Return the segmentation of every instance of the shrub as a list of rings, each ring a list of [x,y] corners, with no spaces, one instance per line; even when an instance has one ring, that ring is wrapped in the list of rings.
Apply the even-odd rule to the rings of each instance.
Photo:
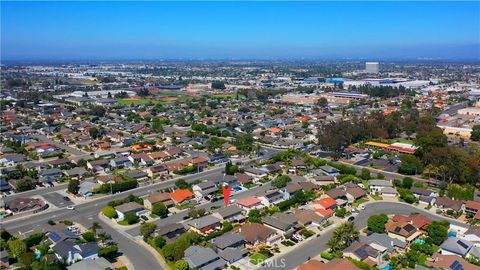
[[[102,213],[107,217],[111,219],[119,217],[118,216],[118,215],[116,211],[113,207],[109,206],[102,208]]]
[[[124,215],[124,219],[126,223],[130,225],[133,224],[137,223],[139,221],[139,217],[133,212],[128,212]]]
[[[158,248],[163,248],[165,246],[166,242],[166,240],[161,236],[156,236],[153,241],[154,245]]]
[[[115,257],[117,255],[118,251],[118,247],[116,245],[113,245],[109,246],[100,250],[98,254],[99,257],[102,257],[111,259]]]
[[[88,231],[84,233],[83,232],[82,236],[85,241],[90,242],[94,242],[95,240],[95,235],[92,231]]]

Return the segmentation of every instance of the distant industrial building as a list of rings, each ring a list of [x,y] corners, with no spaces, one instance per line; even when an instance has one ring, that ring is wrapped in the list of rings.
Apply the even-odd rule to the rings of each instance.
[[[366,62],[365,65],[365,69],[366,73],[379,73],[379,62]]]

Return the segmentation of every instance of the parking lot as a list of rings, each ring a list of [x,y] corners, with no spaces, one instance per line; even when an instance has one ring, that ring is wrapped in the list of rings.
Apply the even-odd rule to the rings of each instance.
[[[73,202],[65,200],[63,195],[59,193],[55,192],[51,192],[53,193],[49,193],[42,195],[43,198],[51,204],[59,208],[60,208],[75,204]]]

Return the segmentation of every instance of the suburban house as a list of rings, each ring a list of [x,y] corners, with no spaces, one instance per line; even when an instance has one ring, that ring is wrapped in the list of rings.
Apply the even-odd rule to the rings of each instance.
[[[186,230],[184,226],[180,223],[173,223],[160,227],[159,227],[154,231],[155,236],[162,236],[168,242],[166,243],[172,242],[178,237],[186,232]]]
[[[223,208],[218,209],[217,212],[213,213],[212,216],[216,217],[222,220],[222,222],[227,221],[234,223],[238,223],[244,221],[245,217],[242,213],[243,210],[239,207],[235,205],[230,205],[230,206]]]
[[[48,169],[40,171],[38,175],[40,182],[45,183],[51,183],[59,179],[63,176],[63,172],[60,169],[54,168],[50,169]]]
[[[467,231],[464,232],[463,237],[464,240],[474,243],[476,246],[480,246],[480,228],[479,228],[475,226],[470,226]]]
[[[192,269],[204,270],[221,269],[226,269],[227,265],[226,261],[219,257],[211,248],[207,248],[194,245],[187,248],[184,253],[184,258],[187,262],[191,270]]]
[[[322,225],[326,220],[326,219],[321,216],[314,211],[306,209],[297,209],[294,214],[295,217],[298,222],[301,226],[308,227],[317,227]]]
[[[133,164],[128,157],[120,157],[110,160],[110,166],[112,169],[119,168],[128,167],[132,167],[133,165]]]
[[[463,209],[463,201],[461,201],[453,200],[448,197],[437,197],[435,201],[435,205],[440,209],[443,211],[452,210],[457,212]]]
[[[436,269],[453,269],[474,270],[478,270],[478,266],[474,265],[470,263],[464,259],[456,255],[445,255],[438,253],[434,253],[432,256],[432,260],[427,260],[426,264],[431,267],[433,267]]]
[[[348,259],[344,258],[340,259],[334,259],[325,264],[324,262],[314,259],[308,261],[308,262],[304,263],[297,267],[297,270],[351,270],[360,270],[360,268],[359,268]]]
[[[285,200],[285,197],[283,193],[277,190],[270,190],[268,191],[267,191],[261,196],[259,198],[265,206],[269,207],[277,204]]]
[[[193,184],[192,189],[195,195],[200,198],[214,193],[218,191],[218,188],[214,182],[208,180],[203,182],[194,185]]]
[[[104,258],[103,257],[99,257],[94,259],[84,260],[81,261],[73,264],[67,267],[68,270],[86,270],[84,269],[95,270],[114,269],[114,268],[113,264],[108,261]]]
[[[284,188],[282,192],[283,192],[284,196],[285,199],[289,199],[291,197],[296,193],[302,190],[302,186],[298,183],[288,183],[286,187]]]
[[[109,166],[110,164],[108,160],[104,159],[99,159],[101,160],[93,160],[87,161],[87,168],[94,172],[100,172],[104,171],[109,168]]]
[[[48,240],[52,243],[50,246],[51,247],[57,244],[57,243],[69,240],[76,241],[80,239],[77,235],[69,230],[68,229],[65,224],[60,223],[58,223],[54,225],[50,225],[43,229],[43,231]]]
[[[69,170],[65,171],[65,175],[68,176],[73,179],[81,179],[86,175],[88,174],[87,170],[84,169],[86,168],[80,167],[75,167]]]
[[[228,248],[244,248],[245,246],[245,240],[240,234],[231,232],[228,232],[224,234],[211,240],[211,242],[215,247],[217,251],[220,250],[224,250]]]
[[[317,185],[326,185],[333,184],[337,182],[337,180],[335,176],[323,175],[319,175],[321,176],[317,176],[313,177],[313,182]]]
[[[393,183],[392,185],[391,181],[383,180],[379,180],[375,179],[373,180],[369,180],[368,182],[368,186],[371,193],[376,194],[380,194],[383,188],[393,188]]]
[[[480,202],[472,201],[465,201],[465,212],[473,216],[476,216],[480,211]]]
[[[190,190],[186,189],[178,189],[171,193],[169,193],[169,194],[171,198],[176,204],[180,204],[187,203],[192,200],[195,199],[195,196]]]
[[[100,249],[97,244],[93,242],[87,243],[77,244],[73,241],[65,241],[61,242],[52,247],[52,248],[59,260],[63,262],[68,265],[69,265],[78,261],[89,259],[93,259],[98,258],[98,253]]]
[[[411,187],[411,191],[414,195],[414,196],[418,198],[418,197],[423,196],[432,197],[436,197],[436,193],[434,191],[421,188],[417,187]]]
[[[164,165],[156,165],[154,166],[148,167],[146,170],[147,173],[150,178],[153,178],[158,175],[158,176],[162,176],[167,174],[169,173],[167,169]]]
[[[382,258],[386,254],[387,248],[378,244],[374,243],[369,244],[362,242],[355,242],[352,244],[343,251],[343,256],[351,258],[363,262],[371,266],[379,265],[383,263]]]
[[[133,163],[135,163],[143,167],[151,165],[155,162],[154,161],[147,153],[138,153],[140,154],[135,154],[128,157],[129,160]]]
[[[340,171],[337,169],[333,167],[328,165],[324,165],[319,168],[325,175],[332,176],[336,176],[340,174]]]
[[[273,229],[261,224],[255,223],[246,223],[241,226],[239,230],[240,234],[245,240],[247,244],[254,247],[258,245],[265,245],[269,246],[279,242],[282,240],[282,236]]]
[[[455,237],[451,237],[453,238],[447,238],[440,246],[440,253],[444,255],[455,255],[463,257],[466,257],[467,254],[473,246],[473,243],[470,242],[466,240]]]
[[[422,232],[420,231],[414,226],[408,222],[402,221],[396,222],[391,220],[385,224],[385,226],[388,236],[392,238],[397,239],[404,242],[411,242],[416,239],[416,238],[422,234]]]
[[[293,233],[296,229],[300,228],[298,221],[294,215],[290,215],[283,213],[277,212],[272,215],[268,216],[262,217],[262,223],[281,232],[285,235],[287,234],[289,235]]]
[[[151,210],[156,203],[160,203],[164,204],[167,208],[173,207],[175,204],[168,193],[164,193],[156,192],[157,193],[150,194],[144,201],[144,207],[147,209]]]
[[[143,206],[136,202],[129,202],[115,207],[118,217],[117,220],[120,221],[124,219],[125,214],[129,213],[127,212],[132,212],[137,213],[144,210]]]
[[[254,182],[258,182],[261,179],[267,176],[268,175],[266,171],[257,168],[251,167],[247,168],[245,168],[244,173],[252,177]]]
[[[238,199],[236,202],[236,206],[237,205],[242,209],[248,211],[254,209],[261,209],[265,207],[261,200],[255,197],[251,196],[252,197],[247,197],[242,199]]]
[[[372,244],[373,243],[387,248],[387,253],[391,254],[397,251],[397,250],[404,251],[407,247],[407,243],[394,238],[389,237],[387,234],[381,233],[373,233],[365,237],[361,237],[361,240],[366,243]]]
[[[140,181],[148,179],[148,174],[146,172],[139,170],[130,170],[126,172],[125,171],[124,175],[129,178],[134,179],[138,181]]]
[[[186,224],[188,228],[198,233],[203,235],[207,235],[215,231],[216,230],[221,228],[221,219],[217,218],[212,215],[208,215],[202,217],[187,221]]]
[[[235,173],[235,175],[234,175],[237,180],[238,183],[242,185],[250,184],[253,183],[253,177],[248,175],[244,173]]]

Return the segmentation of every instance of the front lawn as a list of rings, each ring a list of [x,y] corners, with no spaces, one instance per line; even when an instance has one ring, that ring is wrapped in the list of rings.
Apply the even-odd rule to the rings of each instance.
[[[253,265],[257,265],[257,264],[262,262],[268,258],[262,254],[258,253],[255,253],[250,256],[250,263],[255,264]]]
[[[369,201],[368,198],[362,198],[358,200],[353,203],[352,202],[352,206],[357,207],[360,205]]]
[[[379,195],[375,194],[371,194],[373,195],[369,195],[375,200],[378,201],[379,200],[383,200],[383,197]]]
[[[192,207],[193,207],[197,204],[194,202],[189,202],[189,203],[178,205],[176,207],[177,209],[182,210]]]

